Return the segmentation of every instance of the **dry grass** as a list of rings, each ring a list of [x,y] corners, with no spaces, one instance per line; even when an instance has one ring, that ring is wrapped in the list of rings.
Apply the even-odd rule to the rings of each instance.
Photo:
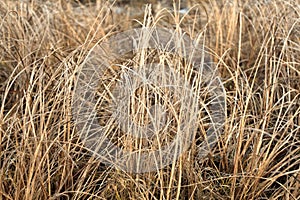
[[[220,0],[189,2],[193,6],[187,15],[180,15],[166,9],[158,10],[160,6],[154,6],[154,14],[145,18],[141,15],[136,16],[125,11],[118,14],[111,3],[96,1],[91,6],[60,1],[41,2],[37,0],[19,2],[11,0],[2,0],[0,4],[0,142],[0,199],[300,199],[300,50],[300,0],[276,0],[272,1],[238,0],[227,1]],[[91,47],[112,33],[139,27],[142,23],[171,28],[180,27],[193,38],[205,39],[205,45],[210,49],[226,90],[227,116],[224,132],[218,144],[207,157],[197,159],[197,138],[189,150],[171,165],[157,171],[141,174],[132,174],[105,165],[89,154],[88,149],[84,147],[73,121],[71,104],[76,71],[80,67]],[[196,126],[204,128],[200,122]]]

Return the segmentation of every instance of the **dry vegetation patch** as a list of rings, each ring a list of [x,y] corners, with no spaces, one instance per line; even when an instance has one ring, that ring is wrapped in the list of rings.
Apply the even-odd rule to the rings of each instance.
[[[252,199],[300,199],[300,33],[300,0],[277,0],[271,1],[233,0],[190,1],[181,3],[191,9],[186,13],[179,13],[178,1],[172,5],[166,5],[161,1],[153,1],[152,7],[143,7],[142,3],[97,0],[93,1],[24,1],[2,0],[0,4],[0,175],[0,199],[7,199]],[[177,161],[162,169],[144,174],[131,174],[106,165],[90,154],[89,149],[84,146],[76,127],[72,115],[72,99],[78,71],[93,47],[114,33],[142,26],[152,26],[181,29],[194,39],[202,41],[209,50],[226,90],[227,117],[223,134],[208,156],[198,159],[197,147],[202,139],[201,133],[196,135],[190,148]],[[205,132],[208,128],[200,119],[195,125],[197,129]],[[146,10],[142,14],[133,12],[136,9]],[[107,83],[113,75],[108,70]],[[108,112],[104,105],[98,112]]]

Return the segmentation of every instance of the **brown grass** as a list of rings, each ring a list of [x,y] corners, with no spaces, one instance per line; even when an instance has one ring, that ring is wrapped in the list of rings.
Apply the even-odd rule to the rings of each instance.
[[[300,0],[249,1],[243,0],[232,0],[190,1],[188,5],[193,5],[188,14],[182,15],[153,4],[153,15],[135,15],[126,11],[142,5],[132,3],[130,7],[118,15],[112,3],[99,0],[89,4],[81,4],[64,1],[24,1],[2,0],[0,4],[0,153],[0,199],[300,199],[300,39]],[[185,31],[193,38],[200,38],[211,51],[226,90],[227,115],[224,132],[219,142],[208,156],[197,160],[197,137],[189,150],[171,165],[157,171],[141,174],[132,174],[105,165],[91,155],[85,147],[73,122],[71,105],[76,72],[93,46],[113,33],[138,27],[148,22],[152,26],[172,28],[179,27]],[[199,122],[199,128],[205,126]]]

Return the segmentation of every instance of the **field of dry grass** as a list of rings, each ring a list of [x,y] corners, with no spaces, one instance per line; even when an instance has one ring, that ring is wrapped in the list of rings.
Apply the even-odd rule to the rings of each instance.
[[[247,0],[203,0],[184,2],[189,8],[188,13],[179,13],[178,1],[174,5],[153,1],[152,7],[145,7],[142,2],[105,1],[97,0],[81,4],[75,1],[52,0],[44,1],[35,0],[27,1],[1,0],[0,5],[0,184],[0,199],[163,199],[300,199],[300,0],[277,0],[269,1]],[[145,173],[130,173],[117,167],[106,165],[90,153],[90,149],[86,148],[74,121],[72,106],[78,71],[83,65],[92,48],[112,34],[144,26],[158,27],[185,31],[188,36],[196,40],[201,40],[210,53],[226,92],[226,119],[218,142],[205,157],[198,158],[197,147],[201,136],[196,134],[190,147],[176,160],[166,167]],[[200,118],[194,125],[203,132],[208,129]],[[109,73],[106,78],[105,88],[111,80]]]

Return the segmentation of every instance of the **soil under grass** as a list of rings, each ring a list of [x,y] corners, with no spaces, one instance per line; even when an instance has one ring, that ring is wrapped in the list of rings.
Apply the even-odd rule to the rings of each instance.
[[[58,1],[54,0],[42,1],[37,0],[27,1],[1,0],[0,5],[0,184],[0,199],[207,199],[300,199],[300,0],[257,1],[253,0],[214,0],[190,1],[172,4],[153,0],[151,6],[145,6],[143,1]],[[92,48],[112,34],[144,26],[165,28],[185,31],[192,39],[201,41],[209,51],[226,91],[226,118],[221,137],[208,155],[200,158],[198,150],[207,129],[203,115],[195,124],[198,130],[189,149],[174,162],[164,168],[151,172],[137,174],[128,172],[106,165],[90,153],[90,149],[84,145],[72,114],[72,105],[78,72],[88,56]],[[113,75],[110,71],[106,77],[105,88],[109,83]],[[189,9],[187,13],[179,12],[180,7]],[[99,112],[109,112],[104,105]],[[134,62],[134,59],[121,62]],[[101,123],[107,122],[104,118]]]

